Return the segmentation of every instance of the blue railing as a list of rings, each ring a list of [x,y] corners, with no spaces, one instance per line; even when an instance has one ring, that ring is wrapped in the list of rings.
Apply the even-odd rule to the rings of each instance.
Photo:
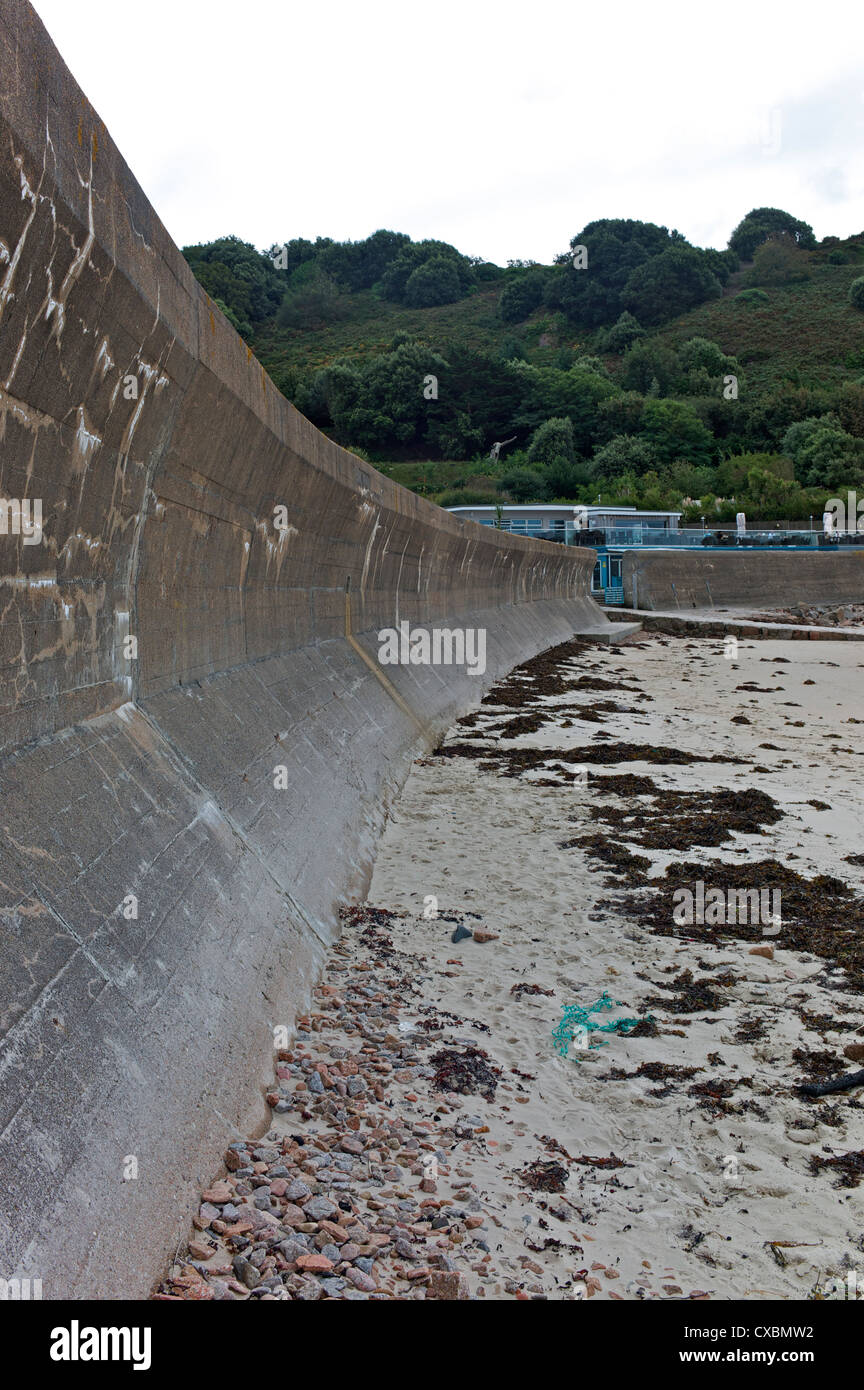
[[[741,536],[733,527],[694,527],[671,529],[639,523],[617,526],[594,525],[590,528],[591,540],[571,521],[543,526],[533,520],[529,524],[525,520],[508,518],[501,521],[501,528],[513,534],[560,540],[569,545],[579,544],[581,535],[586,544],[614,549],[633,547],[692,548],[824,548],[828,543],[820,531],[814,530],[749,530]],[[834,543],[845,544],[864,543],[864,533],[860,536],[843,533]],[[484,520],[483,524],[496,524]],[[602,533],[603,540],[596,539]]]

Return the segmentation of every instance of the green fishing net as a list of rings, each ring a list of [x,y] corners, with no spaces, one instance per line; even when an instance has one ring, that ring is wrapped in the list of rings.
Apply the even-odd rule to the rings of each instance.
[[[552,1033],[554,1049],[563,1057],[567,1058],[570,1045],[579,1035],[583,1042],[574,1055],[578,1058],[578,1051],[584,1049],[584,1039],[593,1033],[604,1033],[627,1034],[642,1021],[651,1021],[651,1016],[626,1018],[620,1018],[605,1024],[601,1024],[591,1019],[590,1015],[597,1014],[623,1006],[621,1001],[615,1001],[604,991],[599,999],[586,1008],[578,1005],[562,1005],[562,1019]],[[587,1049],[592,1050],[608,1045],[602,1040],[588,1038]]]

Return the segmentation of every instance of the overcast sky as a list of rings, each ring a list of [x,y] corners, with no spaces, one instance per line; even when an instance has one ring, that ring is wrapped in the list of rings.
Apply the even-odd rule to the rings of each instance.
[[[632,217],[676,227],[696,244],[723,247],[734,224],[753,206],[779,206],[811,223],[818,237],[864,232],[864,87],[861,0],[807,4],[794,0],[653,0],[479,2],[475,0],[241,0],[35,0],[37,10],[77,80],[101,116],[174,239],[181,245],[232,233],[263,248],[295,236],[358,239],[381,227],[453,242],[461,251],[503,263],[512,257],[550,261],[588,221],[601,217]]]

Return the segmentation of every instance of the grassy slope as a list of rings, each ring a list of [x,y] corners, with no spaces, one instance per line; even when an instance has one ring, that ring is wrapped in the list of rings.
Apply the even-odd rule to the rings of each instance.
[[[844,365],[847,354],[864,349],[864,317],[847,303],[849,283],[864,271],[864,247],[856,243],[841,243],[851,262],[840,267],[827,264],[821,251],[812,255],[809,280],[782,287],[764,289],[770,301],[763,305],[748,304],[734,297],[743,284],[741,271],[734,277],[723,298],[699,307],[650,335],[671,347],[695,335],[708,337],[742,362],[751,388],[760,392],[788,379],[798,384],[829,384],[860,375],[864,365],[851,369]],[[307,370],[319,368],[338,358],[367,357],[385,349],[397,331],[406,331],[441,349],[451,342],[493,353],[514,337],[524,345],[532,362],[553,364],[558,347],[567,346],[592,352],[592,335],[565,328],[558,316],[542,312],[517,325],[504,324],[496,313],[501,284],[480,288],[458,303],[427,309],[410,309],[384,301],[370,291],[342,297],[344,319],[312,330],[282,329],[267,324],[256,334],[254,347],[268,370],[291,367]],[[552,344],[540,347],[539,339],[548,334]]]
[[[734,275],[721,298],[699,307],[649,335],[671,348],[696,335],[713,340],[742,364],[748,392],[760,395],[785,383],[801,386],[833,385],[846,380],[859,380],[864,372],[864,316],[848,304],[849,283],[864,272],[864,246],[857,240],[839,244],[849,258],[848,265],[828,265],[824,247],[810,254],[808,280],[782,287],[763,287],[769,302],[753,305],[735,297],[746,284],[746,268]],[[406,331],[445,353],[448,344],[455,343],[496,355],[508,341],[519,340],[530,362],[555,365],[560,347],[592,353],[596,336],[569,327],[561,316],[542,311],[515,325],[503,323],[496,312],[502,284],[482,286],[458,303],[427,309],[411,309],[386,302],[370,291],[343,296],[340,320],[313,330],[282,329],[266,324],[255,337],[254,349],[268,370],[279,377],[286,369],[315,370],[339,358],[368,357],[385,349],[397,331]],[[477,462],[406,462],[376,465],[399,482],[428,496],[463,486],[495,497],[495,467],[477,474]],[[613,377],[620,369],[621,357],[605,358]]]
[[[864,355],[858,368],[845,366],[846,355],[864,350],[864,316],[848,304],[848,286],[864,269],[857,257],[862,248],[846,245],[847,253],[856,255],[856,262],[841,266],[811,263],[811,279],[780,288],[763,288],[770,302],[760,305],[740,301],[732,294],[706,304],[655,333],[657,339],[672,347],[697,334],[718,343],[725,352],[735,355],[745,370],[749,388],[760,393],[789,380],[797,385],[829,385],[859,377],[864,367]]]
[[[341,297],[345,316],[337,322],[313,329],[283,329],[266,324],[256,334],[253,345],[257,355],[270,372],[286,367],[315,370],[338,358],[369,357],[386,349],[396,332],[406,332],[441,350],[451,343],[496,355],[508,340],[518,339],[529,349],[532,362],[553,364],[560,345],[575,345],[572,332],[561,337],[554,333],[554,316],[539,314],[522,324],[510,325],[501,322],[497,309],[501,284],[481,288],[456,303],[425,309],[412,309],[387,302],[369,291]],[[538,339],[552,329],[555,346],[539,347]]]

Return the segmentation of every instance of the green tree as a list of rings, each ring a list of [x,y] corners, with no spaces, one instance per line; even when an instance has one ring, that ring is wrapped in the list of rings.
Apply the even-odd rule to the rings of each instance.
[[[429,422],[428,410],[431,404],[424,396],[424,381],[429,374],[441,379],[449,364],[442,357],[420,342],[412,340],[401,344],[393,351],[378,355],[363,364],[336,363],[324,370],[318,378],[336,434],[342,442],[359,445],[376,452],[421,442]]]
[[[252,325],[245,319],[240,318],[231,307],[231,306],[218,297],[213,300],[216,305],[225,316],[237,332],[247,341],[252,337],[253,332]]]
[[[717,344],[698,335],[686,341],[678,349],[678,358],[685,372],[695,368],[704,368],[711,377],[719,376],[738,367],[735,359],[725,355]]]
[[[432,257],[413,270],[405,285],[404,302],[411,307],[430,307],[454,302],[460,298],[462,293],[457,267],[454,261],[439,256]]]
[[[528,450],[528,462],[533,465],[546,465],[561,461],[572,464],[575,460],[572,422],[570,418],[549,418],[533,433]]]
[[[618,435],[596,450],[592,461],[596,475],[611,479],[627,474],[634,476],[646,473],[654,467],[656,456],[650,444],[641,437],[629,435]]]
[[[627,390],[646,394],[651,388],[652,382],[656,380],[660,394],[665,394],[672,388],[680,373],[680,364],[675,352],[656,341],[635,342],[625,353],[622,362],[621,383]]]
[[[807,252],[789,236],[771,236],[755,249],[753,265],[745,278],[747,286],[781,286],[806,280],[810,275]]]
[[[621,354],[638,339],[644,337],[645,330],[631,313],[623,311],[612,327],[600,335],[599,344],[600,352]]]
[[[754,471],[792,481],[794,477],[794,467],[791,458],[767,452],[748,452],[727,457],[720,462],[716,470],[716,486],[719,493],[725,496],[737,495],[746,489],[749,474]]]
[[[596,434],[599,441],[604,442],[619,434],[636,434],[640,431],[645,402],[644,396],[635,391],[629,390],[600,402],[597,408]]]
[[[461,345],[449,345],[446,349],[446,365],[439,374],[438,399],[427,403],[425,438],[430,447],[445,457],[460,458],[518,433],[517,417],[527,389],[522,370],[519,366]],[[457,452],[453,452],[453,439],[459,436],[463,440]]]
[[[501,346],[500,355],[501,360],[505,362],[516,360],[527,361],[526,349],[524,344],[520,339],[513,337],[508,337],[503,342]]]
[[[579,372],[590,372],[607,380],[611,380],[609,372],[601,357],[594,355],[582,355],[574,360],[568,361],[564,370],[574,369]]]
[[[851,305],[858,309],[864,310],[864,277],[857,277],[850,285],[848,293],[848,298]]]
[[[528,468],[515,468],[502,475],[497,484],[498,491],[506,494],[516,503],[542,502],[549,499],[549,487],[547,481],[535,470]]]
[[[475,281],[475,271],[467,257],[463,256],[450,244],[432,239],[404,245],[393,260],[388,264],[380,279],[381,291],[385,298],[405,303],[408,283],[415,271],[429,260],[444,260],[452,263],[458,277],[460,293],[465,294]]]
[[[594,471],[590,463],[578,460],[572,462],[559,458],[549,463],[544,469],[544,476],[552,499],[578,500],[580,493],[593,478]]]
[[[230,236],[208,243],[184,247],[184,255],[196,277],[210,296],[224,303],[239,319],[255,325],[272,316],[278,307],[286,288],[285,276],[276,271],[268,257],[237,237]]]
[[[790,426],[783,437],[783,451],[794,459],[796,479],[809,486],[841,487],[845,485],[857,485],[864,480],[864,440],[858,439],[844,431],[836,415],[830,413],[821,417],[802,420]]]
[[[860,382],[847,382],[842,383],[834,394],[832,404],[843,428],[850,434],[864,438],[864,385]]]
[[[630,274],[652,258],[677,245],[687,245],[680,233],[655,224],[625,219],[602,219],[590,223],[572,239],[570,251],[557,258],[560,270],[549,284],[546,300],[549,307],[560,307],[571,321],[590,327],[612,323],[628,305],[623,302],[623,290]],[[580,245],[587,252],[587,268],[575,268],[574,254]]]
[[[793,501],[800,491],[796,483],[777,476],[771,472],[753,468],[747,474],[747,492],[744,500],[757,510],[777,513],[778,517],[786,515],[794,511]]]
[[[722,391],[725,376],[735,375],[740,392],[744,384],[742,371],[736,359],[724,353],[716,343],[701,337],[695,337],[688,340],[678,348],[678,357],[683,375],[682,387],[690,395],[717,395]]]
[[[697,467],[680,458],[664,468],[661,477],[662,483],[666,492],[676,503],[687,497],[697,497],[706,493],[714,486],[714,469],[705,466]]]
[[[521,372],[525,388],[525,396],[517,421],[519,427],[534,430],[547,419],[568,417],[572,423],[575,449],[582,454],[587,454],[596,436],[599,402],[617,394],[618,388],[605,377],[575,367],[566,372],[551,368],[526,367]]]
[[[341,288],[353,293],[373,286],[404,247],[410,244],[410,239],[406,234],[380,229],[367,238],[356,242],[330,242],[315,253],[321,268],[333,278]]]
[[[772,235],[785,234],[801,247],[810,248],[816,246],[816,240],[810,225],[779,209],[771,208],[758,208],[750,211],[732,232],[729,241],[729,248],[743,260],[749,260],[757,248]]]
[[[659,324],[711,298],[719,297],[721,293],[720,283],[709,267],[702,253],[689,246],[674,246],[654,257],[632,272],[628,278],[622,294],[623,304],[644,324]]]
[[[681,458],[698,465],[710,463],[715,450],[713,437],[690,406],[678,401],[662,400],[647,400],[644,408],[641,433],[651,446],[659,463],[670,463],[675,459]]]
[[[499,313],[504,323],[513,323],[522,321],[529,317],[542,303],[546,272],[537,268],[510,280],[505,285],[499,298]]]

